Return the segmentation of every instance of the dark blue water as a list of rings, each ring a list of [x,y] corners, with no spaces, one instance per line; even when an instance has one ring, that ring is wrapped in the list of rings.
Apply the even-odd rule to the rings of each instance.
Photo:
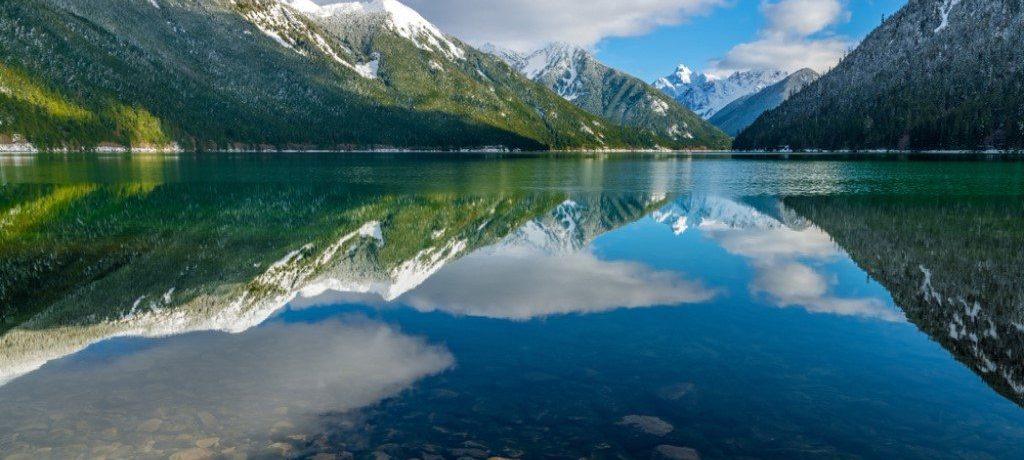
[[[203,160],[160,163],[182,175],[148,188],[142,204],[162,207],[147,218],[137,203],[103,197],[111,214],[40,205],[58,196],[56,190],[23,190],[64,181],[7,183],[4,249],[24,282],[53,287],[15,256],[38,245],[103,267],[103,257],[75,246],[118,242],[139,248],[109,272],[66,286],[50,301],[33,303],[10,315],[0,351],[5,382],[0,391],[0,451],[18,458],[262,458],[266,457],[321,458],[1024,458],[1023,353],[1021,173],[1017,163],[796,163],[658,159],[454,159],[394,164],[385,159],[317,159],[340,176],[312,169],[310,175],[360,198],[306,212],[308,202],[334,203],[331,193],[293,178],[264,197],[258,184],[283,180],[272,168],[295,172],[296,165],[277,158],[230,169],[247,177],[219,181],[202,172],[212,196],[199,199],[181,186]],[[284,227],[311,241],[344,242],[325,264],[329,243],[300,244],[226,227],[214,216],[192,217],[207,205],[223,214],[248,212],[246,205],[223,197],[242,190],[282,216],[315,223],[315,232],[291,221]],[[499,185],[448,179],[453,171],[517,170]],[[54,164],[5,167],[8,177],[52,178]],[[357,186],[351,161],[369,163],[370,192]],[[957,168],[985,174],[958,179],[945,194],[938,182]],[[208,230],[187,237],[166,229],[167,221]],[[89,231],[67,241],[48,232],[80,225]],[[373,179],[375,161],[401,183]],[[99,165],[98,190],[112,183],[108,165]],[[134,225],[111,232],[98,223],[111,218]],[[240,282],[240,252],[255,273]],[[284,277],[281,294],[255,298]],[[257,217],[250,226],[278,229]],[[195,282],[187,272],[215,273]],[[159,192],[185,201],[156,201]]]

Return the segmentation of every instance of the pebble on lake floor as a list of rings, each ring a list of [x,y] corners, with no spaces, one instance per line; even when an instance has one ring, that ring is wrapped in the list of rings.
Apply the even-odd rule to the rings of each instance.
[[[691,448],[668,445],[660,445],[655,448],[655,450],[653,458],[657,460],[700,460],[700,456],[698,452]]]
[[[673,426],[667,422],[657,417],[651,416],[629,415],[622,418],[618,425],[627,425],[652,435],[657,436],[664,436],[674,430]]]
[[[660,398],[675,401],[679,400],[693,392],[696,387],[693,383],[681,383],[667,386],[660,388],[657,393]]]

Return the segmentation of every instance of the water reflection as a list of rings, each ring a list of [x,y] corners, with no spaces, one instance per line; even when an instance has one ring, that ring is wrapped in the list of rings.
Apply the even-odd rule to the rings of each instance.
[[[788,198],[785,203],[825,229],[867,273],[886,287],[910,320],[977,373],[996,390],[1019,404],[1024,404],[1024,363],[1020,358],[1024,350],[1024,233],[1024,206],[1019,200],[1002,198],[970,199],[923,197],[856,197],[828,198]]]
[[[242,168],[237,182],[181,183],[189,163],[151,162],[145,168],[146,183],[27,184],[0,188],[0,436],[0,451],[52,457],[207,455],[306,456],[320,453],[401,458],[528,457],[555,452],[554,457],[633,458],[696,450],[707,458],[852,456],[933,458],[953,451],[1012,458],[1024,435],[1024,415],[971,379],[950,354],[1009,400],[1024,404],[1024,323],[1022,207],[1018,200],[875,195],[797,196],[716,193],[695,171],[728,167],[678,161],[622,166],[591,159],[576,165],[589,183],[633,190],[599,194],[562,188],[568,164],[500,163],[510,183],[526,183],[530,174],[544,177],[536,189],[436,190],[436,183],[354,189],[319,180],[281,183],[242,180],[264,170]],[[817,190],[843,190],[846,165],[811,165],[809,175],[828,175]],[[795,167],[788,166],[761,177],[770,182],[793,176],[789,188],[799,190]],[[668,191],[707,188],[677,196]],[[852,175],[880,179],[858,169]],[[915,327],[943,346],[933,346]]]
[[[892,321],[902,321],[904,316],[879,298],[846,298],[835,296],[831,289],[840,281],[823,273],[828,263],[838,261],[845,256],[829,235],[816,226],[796,217],[779,201],[757,200],[756,205],[716,197],[696,196],[681,200],[658,211],[654,218],[671,226],[677,235],[692,229],[710,238],[728,252],[746,258],[757,273],[748,286],[753,293],[766,295],[777,307],[798,307],[814,312],[871,317]]]
[[[317,431],[320,414],[331,411],[346,412],[365,407],[401,392],[419,379],[441,372],[454,364],[453,356],[444,348],[433,346],[381,324],[351,318],[319,324],[276,324],[239,335],[205,334],[183,336],[152,347],[135,348],[131,342],[122,345],[128,350],[109,360],[95,356],[85,356],[55,371],[42,370],[5,387],[0,433],[9,433],[0,440],[6,454],[24,453],[39,458],[111,457],[115,458],[183,456],[207,459],[218,453],[241,454],[274,444],[274,439],[304,435]],[[282,444],[270,449],[270,453],[285,454],[290,448]]]

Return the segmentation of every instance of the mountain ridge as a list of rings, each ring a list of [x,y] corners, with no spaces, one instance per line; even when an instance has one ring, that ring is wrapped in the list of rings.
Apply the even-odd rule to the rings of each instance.
[[[727,149],[731,142],[727,136],[702,118],[652,86],[633,76],[603,64],[588,50],[572,44],[555,42],[530,53],[521,53],[487,44],[481,50],[499,57],[527,78],[546,86],[565,99],[592,114],[605,118],[621,125],[647,130],[669,139],[673,148],[698,148]]]
[[[735,136],[744,129],[754,123],[763,113],[775,108],[794,95],[808,86],[821,76],[811,69],[804,68],[791,74],[782,80],[757,92],[742,97],[725,106],[708,120],[731,136]]]
[[[668,142],[660,135],[619,127],[579,109],[539,85],[507,69],[504,64],[427,25],[394,0],[355,2],[325,8],[294,0],[128,0],[97,0],[87,5],[68,0],[27,0],[0,4],[0,134],[0,143],[13,144],[16,140],[40,150],[91,150],[146,147],[191,150],[301,149],[340,150],[392,148],[451,150],[491,147],[528,150],[611,149],[653,149]],[[345,20],[327,21],[318,13],[347,8]],[[339,22],[353,27],[339,34]],[[396,8],[403,18],[393,21]]]
[[[724,78],[705,73],[697,73],[684,65],[679,65],[673,73],[654,82],[653,86],[692,110],[705,119],[709,119],[728,104],[744,96],[755,93],[784,79],[789,73],[781,70],[752,70],[735,72]]]

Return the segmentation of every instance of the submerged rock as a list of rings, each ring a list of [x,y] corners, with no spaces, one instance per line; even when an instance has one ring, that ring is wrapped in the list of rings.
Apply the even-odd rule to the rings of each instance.
[[[163,421],[159,419],[154,418],[146,421],[139,425],[139,430],[146,432],[155,432],[161,428]]]
[[[630,426],[651,435],[659,436],[663,436],[674,430],[673,426],[667,422],[657,417],[651,416],[629,415],[622,418],[619,424]]]
[[[173,454],[170,458],[172,460],[208,460],[217,457],[216,453],[210,450],[202,448],[190,448]]]
[[[678,400],[691,393],[695,390],[695,385],[692,383],[680,383],[678,384],[671,385],[661,388],[657,393],[660,398],[671,400]]]
[[[692,448],[669,445],[660,445],[655,448],[653,456],[654,460],[700,460],[700,456],[698,452]]]
[[[209,437],[211,438],[200,439],[195,442],[196,446],[200,448],[210,448],[218,445],[220,440],[219,438],[215,437]]]

